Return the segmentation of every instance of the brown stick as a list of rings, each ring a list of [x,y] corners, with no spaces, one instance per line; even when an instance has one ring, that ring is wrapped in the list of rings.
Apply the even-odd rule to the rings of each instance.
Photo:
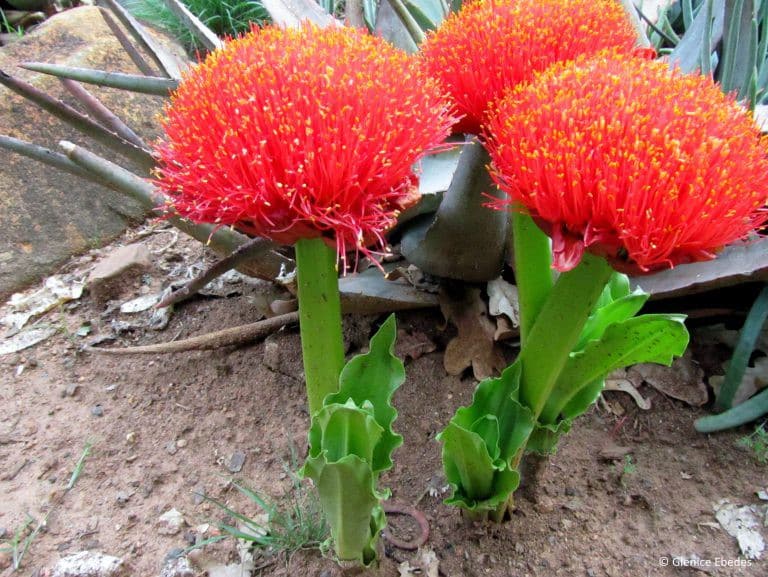
[[[229,346],[240,345],[261,339],[287,325],[297,323],[299,319],[298,312],[292,312],[266,319],[253,323],[221,330],[203,335],[181,340],[142,346],[114,349],[109,349],[90,346],[83,347],[85,351],[114,355],[145,354],[156,354],[205,350],[211,350]]]
[[[170,294],[157,304],[154,308],[163,308],[182,301],[192,296],[214,279],[223,274],[254,258],[260,258],[266,251],[275,248],[272,242],[262,238],[252,238],[229,255],[219,260],[188,283],[178,290]]]
[[[410,541],[401,540],[391,535],[386,528],[382,533],[382,537],[392,545],[400,549],[407,550],[416,550],[425,544],[429,537],[430,530],[428,521],[423,513],[414,507],[404,504],[393,502],[385,502],[382,507],[387,515],[396,514],[411,516],[418,524],[420,528],[420,534]]]

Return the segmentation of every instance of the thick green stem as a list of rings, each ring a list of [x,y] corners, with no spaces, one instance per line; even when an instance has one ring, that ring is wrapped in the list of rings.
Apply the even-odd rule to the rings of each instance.
[[[296,257],[300,328],[304,367],[310,416],[314,415],[322,406],[325,397],[338,390],[339,378],[344,362],[340,301],[336,263],[336,252],[321,239],[300,239],[295,246]]]
[[[521,353],[522,364],[521,395],[523,404],[529,407],[538,419],[562,369],[579,338],[581,332],[595,304],[613,271],[604,259],[586,253],[577,268],[560,275],[529,334]]]
[[[536,225],[530,216],[518,210],[514,210],[512,214],[512,226],[515,272],[515,277],[518,290],[520,317],[520,330],[521,342],[524,346],[530,332],[553,286],[553,277],[551,267],[551,253],[549,237]]]

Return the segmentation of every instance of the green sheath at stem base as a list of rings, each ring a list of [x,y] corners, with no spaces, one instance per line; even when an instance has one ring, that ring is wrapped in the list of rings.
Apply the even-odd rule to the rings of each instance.
[[[309,411],[310,417],[322,408],[324,397],[338,390],[339,378],[344,362],[340,301],[336,263],[336,251],[329,247],[321,238],[299,240],[295,246],[296,257],[300,329]]]
[[[553,286],[553,276],[551,268],[551,253],[549,237],[536,225],[531,217],[517,209],[512,212],[512,225],[515,279],[519,294],[520,328],[521,343],[524,347],[528,335]]]
[[[561,275],[550,293],[546,303],[538,315],[521,352],[522,366],[521,386],[523,403],[530,408],[537,420],[543,409],[558,377],[576,343],[587,320],[613,271],[605,259],[585,253],[578,267]]]

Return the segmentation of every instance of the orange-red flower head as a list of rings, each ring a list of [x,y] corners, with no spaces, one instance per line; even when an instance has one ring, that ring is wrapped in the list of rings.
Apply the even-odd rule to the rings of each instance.
[[[616,0],[474,0],[465,3],[460,11],[449,16],[436,32],[429,35],[422,48],[425,65],[432,76],[440,79],[457,104],[459,113],[466,115],[454,129],[459,132],[478,133],[488,106],[508,88],[531,80],[535,74],[556,63],[609,48],[621,49],[629,52],[634,49],[637,37],[620,3]]]
[[[306,24],[298,29],[265,28],[228,42],[184,78],[166,110],[165,139],[158,144],[160,186],[166,191],[176,211],[194,221],[230,225],[248,233],[290,244],[301,238],[321,237],[337,246],[341,254],[346,248],[363,250],[372,243],[383,244],[382,234],[394,224],[396,215],[416,199],[414,164],[427,151],[443,142],[453,121],[448,101],[412,58],[378,38],[347,27],[319,28]]]
[[[517,203],[522,203],[553,240],[556,268],[567,271],[578,263],[585,249],[608,258],[615,268],[629,272],[644,272],[710,258],[723,246],[744,237],[767,221],[764,206],[768,197],[768,149],[748,111],[723,94],[709,78],[670,71],[666,63],[606,54],[551,68],[529,85],[512,90],[488,117],[487,134],[495,182]]]

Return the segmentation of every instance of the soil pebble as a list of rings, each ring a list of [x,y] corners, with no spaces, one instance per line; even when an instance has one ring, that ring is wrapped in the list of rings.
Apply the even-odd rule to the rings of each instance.
[[[82,551],[63,558],[58,561],[51,570],[50,577],[121,577],[129,574],[122,559],[112,556],[103,554],[99,552],[87,551]]]

